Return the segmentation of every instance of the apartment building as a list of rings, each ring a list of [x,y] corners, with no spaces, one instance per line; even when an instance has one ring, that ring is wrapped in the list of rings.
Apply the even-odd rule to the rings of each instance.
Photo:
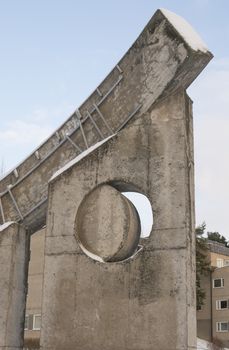
[[[197,331],[198,337],[209,341],[216,340],[220,342],[224,347],[229,347],[229,248],[225,247],[224,245],[217,242],[210,241],[208,242],[209,248],[209,253],[208,253],[212,268],[211,272],[202,278],[201,284],[205,291],[206,295],[205,303],[197,313]]]

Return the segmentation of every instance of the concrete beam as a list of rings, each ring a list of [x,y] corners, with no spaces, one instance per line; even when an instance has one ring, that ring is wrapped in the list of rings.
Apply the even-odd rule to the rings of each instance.
[[[125,126],[129,119],[142,115],[152,105],[181,88],[186,89],[212,58],[212,54],[204,48],[193,46],[192,42],[185,37],[183,30],[184,26],[177,25],[179,22],[165,12],[158,10],[154,15],[138,38],[117,65],[98,87],[80,107],[77,113],[72,114],[65,123],[46,140],[43,144],[17,167],[17,171],[12,171],[0,181],[1,212],[0,223],[11,220],[23,222],[32,233],[44,225],[46,218],[48,187],[48,181],[54,172],[76,156],[80,150],[85,150],[86,145],[90,146],[101,140],[101,135],[105,138]],[[82,118],[81,125],[78,119],[79,114]]]

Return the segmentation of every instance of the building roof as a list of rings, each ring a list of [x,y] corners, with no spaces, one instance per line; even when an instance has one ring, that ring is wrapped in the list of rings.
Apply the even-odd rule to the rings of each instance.
[[[220,254],[224,255],[229,256],[229,248],[227,247],[222,243],[221,243],[214,241],[208,240],[208,242],[209,248],[211,252]]]

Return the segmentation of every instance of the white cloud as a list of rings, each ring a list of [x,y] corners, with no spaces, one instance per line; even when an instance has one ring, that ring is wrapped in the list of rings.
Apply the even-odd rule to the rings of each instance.
[[[73,110],[73,106],[64,102],[62,100],[58,106],[51,108],[36,108],[31,112],[14,120],[7,121],[1,120],[0,129],[0,164],[4,163],[4,172],[15,166],[24,159],[35,149],[64,121],[69,117]]]
[[[38,144],[46,138],[52,132],[52,128],[50,126],[35,124],[37,123],[28,123],[21,120],[16,120],[12,122],[8,122],[4,130],[0,130],[0,149],[2,143],[8,143],[16,145],[14,146],[23,145]]]
[[[16,121],[6,123],[5,127],[2,129],[0,129],[0,154],[1,172],[7,172],[11,168],[15,166],[25,158],[42,142],[51,134],[53,128],[49,125],[44,124],[32,123],[26,122],[22,120],[14,120]]]

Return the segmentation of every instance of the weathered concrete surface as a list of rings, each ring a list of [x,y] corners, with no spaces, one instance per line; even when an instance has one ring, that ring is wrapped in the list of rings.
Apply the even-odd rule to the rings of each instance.
[[[114,69],[86,101],[80,107],[84,130],[89,147],[100,140],[100,136],[88,116],[89,111],[102,132],[103,137],[116,132],[132,113],[141,107],[138,111],[139,115],[144,113],[154,102],[167,96],[181,87],[186,89],[207,64],[212,57],[211,52],[194,51],[167,19],[162,12],[158,10],[133,45],[119,62],[119,66]],[[74,113],[41,147],[18,166],[16,175],[12,172],[0,181],[0,197],[4,213],[0,217],[0,221],[21,220],[33,232],[42,227],[45,223],[47,206],[48,180],[55,171],[77,155],[79,151],[71,144],[66,136],[67,131],[73,140],[83,151],[86,147]],[[112,130],[107,129],[94,105],[98,105],[101,112]],[[14,204],[7,187],[12,184],[11,191],[18,205],[20,214]]]
[[[43,350],[102,350],[184,350],[196,348],[195,281],[195,248],[194,225],[192,110],[192,104],[183,90],[172,95],[150,108],[141,117],[137,117],[119,133],[103,145],[56,178],[50,183],[49,194],[49,206],[47,222],[45,258],[41,343]],[[121,191],[135,190],[143,193],[149,198],[154,214],[154,223],[150,237],[139,242],[144,247],[136,254],[125,261],[110,263],[101,263],[90,258],[82,252],[75,238],[75,221],[79,206],[89,193],[100,185],[106,183]]]
[[[0,349],[15,350],[23,348],[24,324],[25,307],[27,284],[27,273],[28,261],[29,245],[28,236],[23,227],[15,223],[13,223],[4,230],[0,232]]]
[[[102,260],[107,262],[123,260],[132,255],[136,250],[139,242],[141,229],[140,226],[140,222],[137,211],[131,202],[117,190],[113,187],[108,185],[101,185],[89,193],[82,202],[77,212],[76,221],[76,228],[77,238],[84,248],[95,255],[99,256]]]

